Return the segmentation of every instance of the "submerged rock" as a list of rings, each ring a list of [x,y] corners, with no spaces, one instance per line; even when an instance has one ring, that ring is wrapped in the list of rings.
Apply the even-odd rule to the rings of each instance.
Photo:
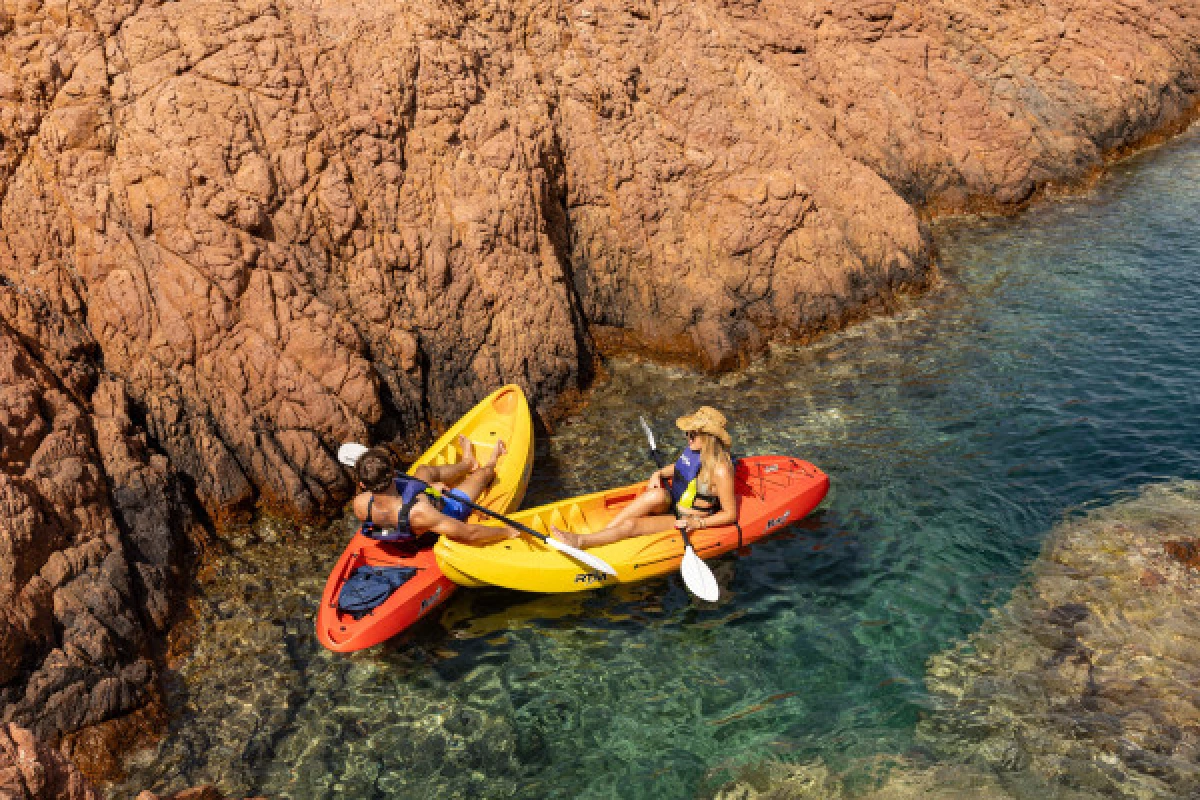
[[[101,796],[63,755],[37,738],[31,731],[11,724],[0,728],[0,795],[7,800],[101,800]],[[140,792],[136,800],[228,800],[226,796],[210,785],[190,788],[172,795],[159,795],[149,792]]]
[[[931,659],[926,682],[938,706],[920,726],[920,735],[942,753],[1007,772],[1028,771],[1058,785],[1116,797],[1193,796],[1200,791],[1200,583],[1200,575],[1172,554],[1200,543],[1200,483],[1153,486],[1136,497],[1064,522],[1050,537],[1028,583],[979,631],[958,647]]]
[[[951,763],[933,764],[905,758],[890,757],[873,763],[855,764],[854,770],[871,774],[866,786],[854,786],[865,781],[849,781],[819,761],[805,764],[768,763],[750,770],[715,794],[715,800],[1017,800],[1021,798],[1038,798],[1042,800],[1090,800],[1094,794],[1062,790],[1039,784],[1032,786],[1021,786],[986,768]]]
[[[134,752],[124,764],[127,774],[123,783],[108,787],[114,796],[130,795],[148,787],[162,796],[195,784],[211,784],[231,798],[267,791],[266,786],[296,786],[299,796],[343,796],[360,798],[512,796],[519,786],[521,745],[511,718],[473,699],[474,690],[490,694],[497,689],[474,676],[446,681],[432,667],[439,659],[420,639],[351,656],[327,652],[316,641],[311,623],[328,567],[344,544],[344,529],[298,529],[266,516],[243,533],[245,543],[238,553],[215,556],[199,579],[190,622],[192,649],[174,668],[166,701],[188,718],[153,746]]]
[[[918,725],[918,740],[927,751],[924,760],[902,757],[880,758],[872,788],[848,788],[842,776],[820,762],[798,765],[764,764],[722,789],[720,800],[792,800],[800,798],[1010,798],[1014,800],[1187,797],[1200,795],[1200,579],[1190,558],[1200,544],[1200,482],[1180,482],[1150,487],[1136,496],[1067,520],[1051,534],[1027,581],[975,635],[930,659],[925,680],[935,706]],[[864,766],[856,763],[845,771],[862,773]]]

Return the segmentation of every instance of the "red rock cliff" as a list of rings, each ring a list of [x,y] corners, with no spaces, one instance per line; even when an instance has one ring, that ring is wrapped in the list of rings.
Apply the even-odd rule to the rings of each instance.
[[[341,0],[39,3],[6,0],[2,17],[0,275],[78,328],[95,363],[125,386],[150,431],[213,511],[245,502],[256,493],[301,512],[314,512],[347,487],[330,451],[336,442],[452,418],[492,385],[517,380],[542,404],[578,382],[590,359],[589,324],[628,328],[653,347],[693,352],[709,367],[729,366],[767,341],[827,327],[929,277],[929,245],[915,210],[925,205],[1020,204],[1041,183],[1078,178],[1110,151],[1181,118],[1195,102],[1200,20],[1194,1],[1064,0],[1060,3],[728,2],[651,3],[614,0],[419,5]]]
[[[931,278],[931,247],[919,211],[1023,204],[1041,185],[1079,180],[1111,153],[1179,123],[1195,109],[1200,73],[1200,11],[1193,0],[1072,0],[1007,3],[773,0],[688,2],[491,0],[440,5],[347,0],[78,0],[0,0],[0,632],[2,716],[50,737],[136,708],[153,671],[150,645],[168,619],[192,494],[215,516],[259,498],[314,514],[348,489],[332,454],[338,441],[390,435],[452,418],[499,382],[519,381],[541,405],[587,378],[596,326],[622,329],[651,348],[689,353],[709,367],[729,367],[767,343],[835,326]]]

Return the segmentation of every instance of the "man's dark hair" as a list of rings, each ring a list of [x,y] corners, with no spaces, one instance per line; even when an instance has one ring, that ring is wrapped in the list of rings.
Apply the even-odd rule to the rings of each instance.
[[[355,476],[357,481],[368,491],[376,493],[384,492],[390,487],[397,468],[393,455],[390,450],[384,447],[375,447],[365,452],[358,460],[355,465]]]

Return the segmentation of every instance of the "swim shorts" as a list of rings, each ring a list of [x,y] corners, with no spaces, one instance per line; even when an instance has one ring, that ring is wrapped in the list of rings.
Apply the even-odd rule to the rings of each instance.
[[[463,503],[463,501],[471,502],[469,496],[460,489],[454,488],[442,493],[443,501],[442,513],[459,521],[465,522],[472,512],[471,508]]]

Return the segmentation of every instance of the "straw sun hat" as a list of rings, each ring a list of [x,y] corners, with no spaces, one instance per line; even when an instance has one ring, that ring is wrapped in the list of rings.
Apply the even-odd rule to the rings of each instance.
[[[710,406],[702,406],[692,414],[681,417],[676,420],[677,427],[685,432],[693,431],[711,434],[721,440],[727,448],[731,446],[731,437],[725,428],[727,420],[723,414]]]

